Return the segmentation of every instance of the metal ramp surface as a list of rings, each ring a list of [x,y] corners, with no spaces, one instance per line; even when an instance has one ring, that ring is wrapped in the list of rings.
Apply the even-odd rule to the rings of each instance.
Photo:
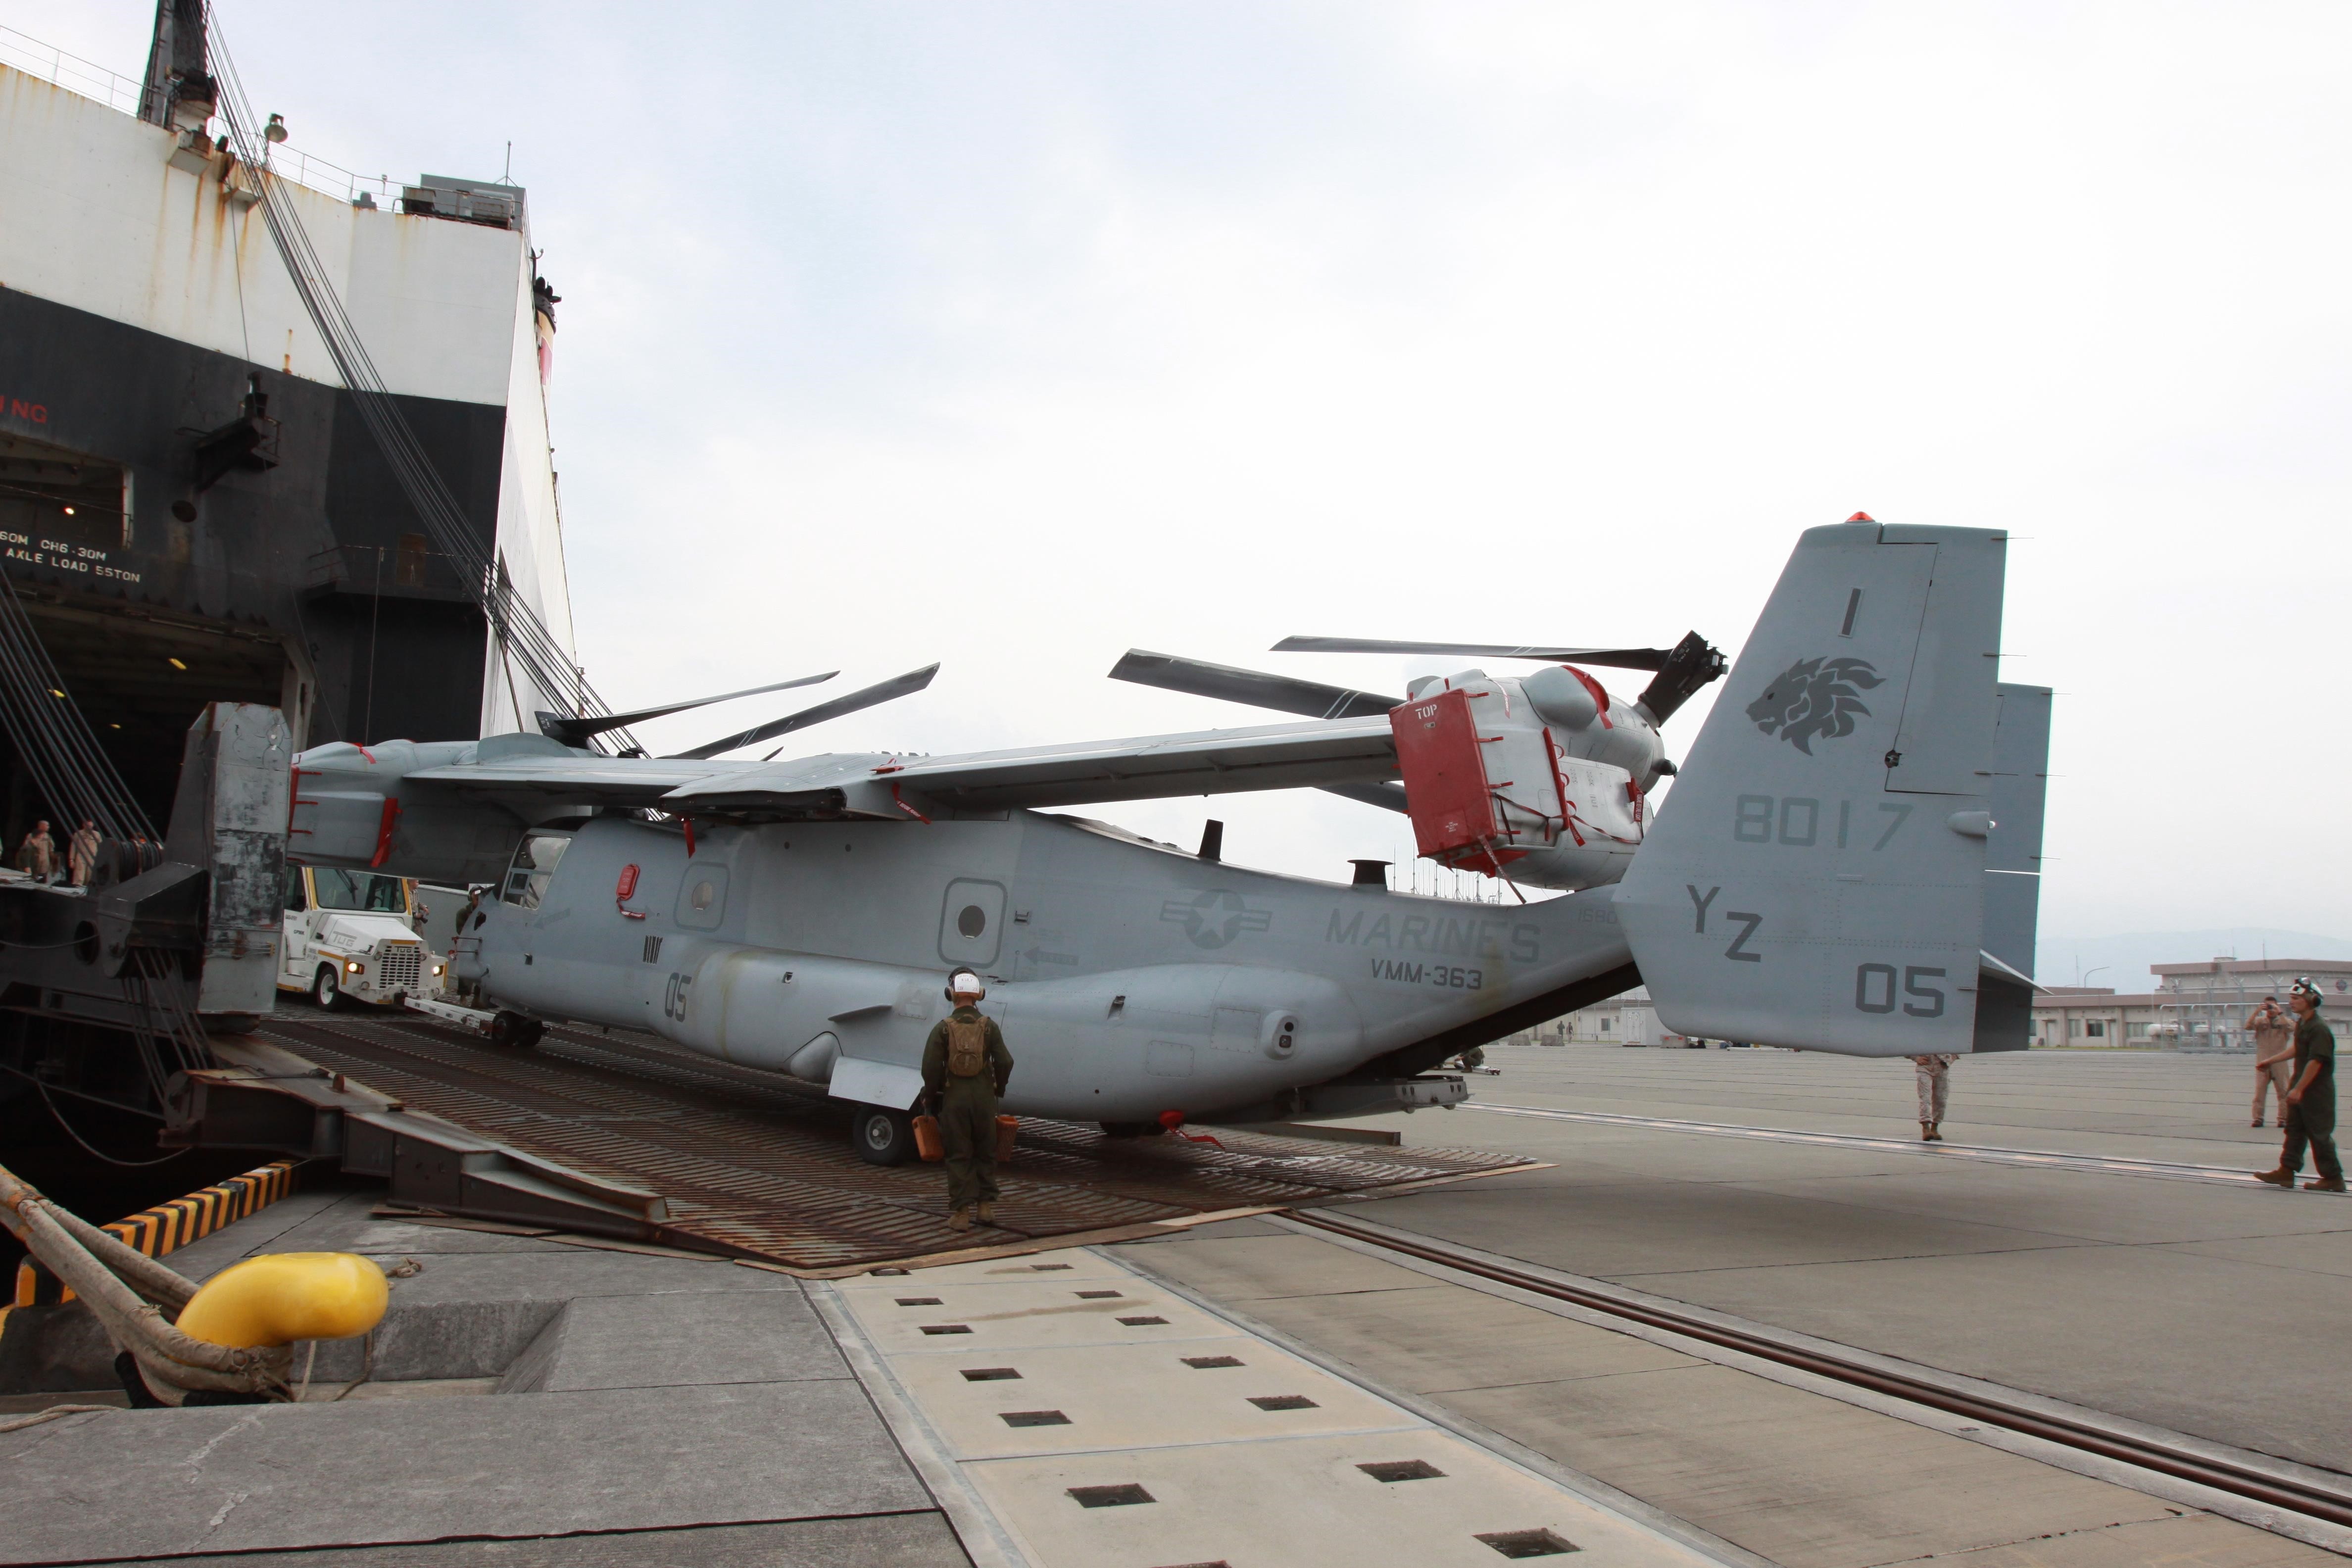
[[[635,1230],[644,1238],[827,1272],[940,1253],[1169,1221],[1237,1209],[1288,1206],[1528,1166],[1522,1157],[1475,1151],[1365,1146],[1216,1130],[1222,1148],[1178,1138],[1109,1139],[1094,1127],[1024,1117],[1014,1158],[999,1171],[1003,1192],[993,1231],[950,1232],[943,1174],[935,1165],[868,1165],[851,1151],[845,1110],[812,1088],[682,1052],[650,1035],[551,1027],[534,1050],[508,1050],[431,1018],[297,1011],[270,1017],[254,1036],[345,1080],[396,1102],[388,1109],[442,1119],[478,1139],[606,1186],[657,1195]]]

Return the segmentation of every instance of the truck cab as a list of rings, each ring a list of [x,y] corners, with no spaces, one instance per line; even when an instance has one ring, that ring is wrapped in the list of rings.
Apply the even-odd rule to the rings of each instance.
[[[371,871],[316,868],[289,863],[278,990],[308,993],[318,1005],[330,1010],[354,1003],[396,1005],[406,996],[426,997],[441,988],[446,963],[430,952],[416,931],[420,915],[413,881]]]

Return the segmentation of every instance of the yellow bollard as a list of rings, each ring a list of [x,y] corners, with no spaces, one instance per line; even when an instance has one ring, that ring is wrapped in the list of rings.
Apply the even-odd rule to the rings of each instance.
[[[370,1259],[348,1253],[290,1253],[257,1257],[233,1266],[203,1285],[177,1318],[178,1330],[194,1339],[226,1347],[249,1348],[280,1346],[302,1340],[334,1340],[371,1331],[385,1314],[389,1287],[383,1270]]]

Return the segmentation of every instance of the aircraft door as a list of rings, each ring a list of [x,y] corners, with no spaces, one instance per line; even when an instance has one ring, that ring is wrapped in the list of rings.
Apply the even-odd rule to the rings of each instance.
[[[944,963],[986,966],[995,963],[1002,943],[1002,928],[1007,899],[1006,889],[1001,883],[974,879],[959,879],[950,883],[944,898],[938,951]]]

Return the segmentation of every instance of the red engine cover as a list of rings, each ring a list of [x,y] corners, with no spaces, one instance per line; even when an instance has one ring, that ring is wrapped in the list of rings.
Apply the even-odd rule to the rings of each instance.
[[[1444,858],[1459,850],[1491,843],[1498,830],[1480,745],[1467,697],[1458,689],[1392,708],[1389,714],[1420,856]]]

